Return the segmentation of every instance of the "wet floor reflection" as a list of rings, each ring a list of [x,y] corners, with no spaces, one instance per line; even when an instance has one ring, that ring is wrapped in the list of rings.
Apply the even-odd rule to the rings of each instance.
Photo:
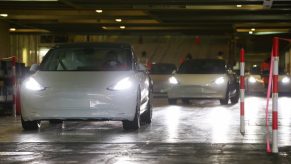
[[[37,131],[26,132],[22,130],[20,123],[20,118],[15,119],[10,117],[4,117],[0,120],[1,130],[0,142],[85,142],[108,143],[136,143],[140,142],[147,143],[153,143],[157,142],[162,143],[250,143],[265,143],[266,127],[265,113],[266,99],[262,97],[248,96],[245,101],[246,108],[245,111],[246,135],[242,136],[239,131],[239,104],[231,105],[220,105],[218,100],[196,100],[191,102],[191,104],[184,104],[180,102],[176,105],[168,105],[167,99],[163,98],[154,99],[154,106],[153,121],[151,125],[144,125],[137,131],[123,131],[121,122],[69,122],[65,121],[63,124],[55,125],[51,125],[47,122],[43,122],[42,127]],[[279,145],[291,145],[291,107],[291,97],[279,97]],[[272,110],[270,101],[269,118],[269,128],[271,131],[271,116]]]

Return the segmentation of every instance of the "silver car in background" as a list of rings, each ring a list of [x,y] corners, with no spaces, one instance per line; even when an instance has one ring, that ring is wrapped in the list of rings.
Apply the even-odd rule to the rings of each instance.
[[[230,100],[232,104],[237,103],[239,98],[239,87],[237,79],[236,74],[231,72],[226,69],[225,61],[217,59],[195,59],[186,61],[182,64],[176,74],[175,74],[169,78],[169,83],[171,84],[171,88],[168,92],[168,100],[169,104],[176,104],[178,99],[180,99],[185,103],[189,103],[189,100],[194,99],[219,99],[221,104],[228,104],[229,100]]]

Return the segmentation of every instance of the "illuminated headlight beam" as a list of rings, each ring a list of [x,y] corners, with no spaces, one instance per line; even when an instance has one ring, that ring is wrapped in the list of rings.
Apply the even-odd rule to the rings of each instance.
[[[248,80],[250,83],[255,83],[256,81],[256,79],[255,78],[251,76]]]
[[[283,81],[281,82],[285,84],[290,82],[290,78],[289,77],[285,77],[281,80]]]

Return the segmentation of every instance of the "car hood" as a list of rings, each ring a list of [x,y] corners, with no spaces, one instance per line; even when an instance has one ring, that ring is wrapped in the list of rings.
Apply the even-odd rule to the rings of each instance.
[[[226,74],[177,74],[173,76],[178,80],[178,81],[180,85],[207,85],[213,83],[214,83],[215,80],[220,77],[223,77],[227,80],[225,81],[229,80],[226,78],[228,78]]]
[[[88,88],[105,89],[115,84],[120,80],[126,77],[130,77],[135,75],[133,71],[115,71],[85,72],[70,72],[62,71],[64,72],[57,71],[59,72],[49,71],[39,71],[37,72],[30,77],[32,77],[42,86],[48,88],[55,88],[53,89],[62,88],[64,89],[69,88]]]

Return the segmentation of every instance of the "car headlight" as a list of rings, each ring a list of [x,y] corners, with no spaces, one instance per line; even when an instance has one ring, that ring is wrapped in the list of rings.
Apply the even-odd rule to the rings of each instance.
[[[281,80],[283,81],[281,82],[285,84],[290,82],[290,78],[289,77],[285,77]]]
[[[34,78],[31,77],[27,79],[24,83],[25,88],[29,90],[38,91],[44,90],[45,88],[38,83]]]
[[[169,78],[169,83],[172,84],[178,84],[178,82],[176,78],[172,76],[172,77]]]
[[[251,76],[252,77],[249,77],[248,81],[251,83],[255,83],[256,81],[256,79],[255,78]]]
[[[224,77],[220,77],[215,80],[215,84],[219,85],[224,83],[225,81]]]
[[[132,82],[130,78],[129,77],[125,77],[127,78],[124,78],[116,83],[116,84],[108,88],[110,90],[115,90],[117,91],[129,89],[132,85]]]

